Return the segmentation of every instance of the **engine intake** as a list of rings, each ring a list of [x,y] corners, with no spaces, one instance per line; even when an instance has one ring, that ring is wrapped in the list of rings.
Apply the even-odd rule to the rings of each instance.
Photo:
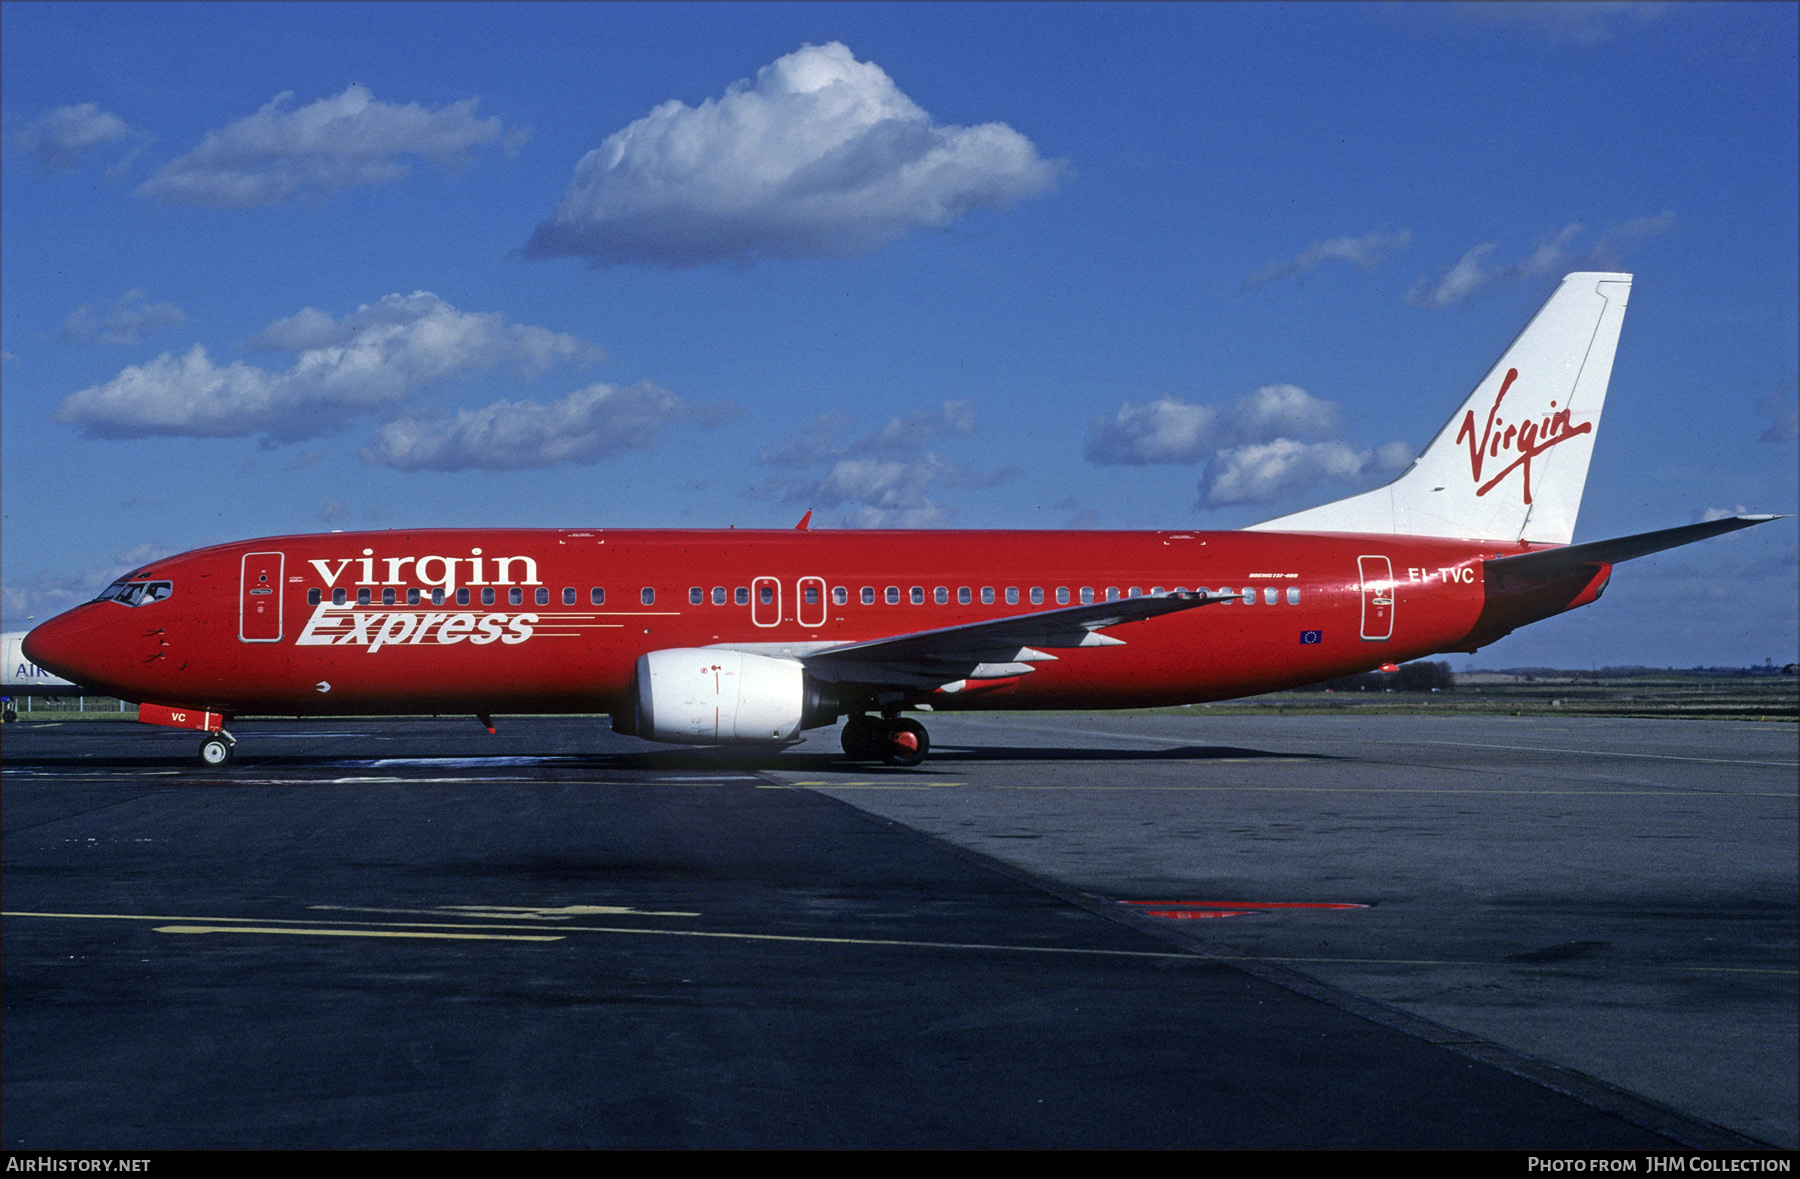
[[[830,685],[811,681],[798,661],[720,649],[681,648],[653,651],[639,657],[636,666],[634,735],[652,740],[684,744],[780,744],[793,740],[801,729],[831,723],[841,711]]]

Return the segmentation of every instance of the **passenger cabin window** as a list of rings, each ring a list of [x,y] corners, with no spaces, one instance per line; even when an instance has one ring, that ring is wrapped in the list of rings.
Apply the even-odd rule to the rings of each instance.
[[[1119,600],[1119,591],[1117,587],[1106,587],[1105,592],[1105,600],[1110,601],[1114,601]]]
[[[861,587],[860,596],[861,602],[866,605],[874,604],[876,599],[876,592],[874,587]]]
[[[1030,602],[1033,604],[1043,604],[1045,600],[1043,588],[1039,587],[1032,587],[1030,591]],[[1062,600],[1066,602],[1066,592],[1065,590]]]
[[[445,591],[441,588],[434,588],[431,592],[431,602],[435,605],[442,605],[445,601]]]
[[[714,586],[712,592],[712,603],[715,605],[723,605],[727,604],[728,598],[728,593],[726,587],[720,586]]]
[[[1070,595],[1067,587],[1058,587],[1056,590],[1056,600],[1058,604],[1068,605],[1070,601]]]
[[[1293,605],[1298,604],[1300,600],[1300,591],[1298,587],[1287,587],[1286,594],[1288,604]]]
[[[523,590],[519,587],[513,587],[508,590],[508,602],[512,605],[519,605],[523,604]]]
[[[471,594],[468,588],[465,587],[456,589],[456,604],[460,606],[465,606],[469,604],[471,599]]]
[[[309,605],[316,606],[320,604],[322,599],[322,593],[320,589],[316,588],[312,588],[308,590],[307,601]]]
[[[704,604],[704,592],[702,587],[695,586],[690,588],[689,597],[690,604],[697,605]]]
[[[1255,587],[1243,587],[1241,593],[1244,604],[1249,605],[1254,605],[1256,601]]]
[[[894,586],[888,586],[885,591],[885,599],[888,604],[898,604],[900,601],[900,591],[898,587]]]
[[[981,602],[986,605],[994,604],[995,600],[995,591],[993,587],[983,587],[981,593]]]
[[[418,588],[414,587],[408,589],[406,599],[408,605],[419,605],[421,602],[421,595]]]
[[[345,588],[339,587],[332,590],[332,600],[334,605],[344,605],[347,599],[347,594]]]
[[[839,586],[832,589],[832,600],[835,605],[843,605],[847,603],[848,599],[848,592],[846,587]]]
[[[574,587],[564,587],[562,594],[562,604],[566,606],[571,606],[576,604],[577,600],[577,593]]]
[[[923,604],[925,599],[924,589],[920,586],[915,586],[910,588],[910,600],[912,604],[917,605]]]
[[[371,605],[371,590],[368,588],[362,588],[357,591],[357,605]]]
[[[396,590],[392,588],[385,588],[382,592],[382,604],[390,606],[395,605],[397,600]]]
[[[1080,600],[1082,604],[1091,604],[1094,600],[1094,592],[1092,588],[1084,586],[1080,588]]]
[[[605,601],[605,592],[603,588],[599,587],[592,587],[590,590],[590,604],[595,605],[603,605]]]
[[[491,587],[482,588],[481,595],[481,603],[484,605],[493,605],[495,602],[495,590]]]
[[[1017,587],[1007,587],[1005,591],[1005,602],[1010,605],[1015,605],[1019,603],[1019,591]]]
[[[642,604],[647,605],[655,604],[655,590],[651,587],[644,587],[641,591],[641,600]]]
[[[735,604],[740,605],[748,605],[750,601],[749,588],[740,586],[735,588],[734,595]]]
[[[1270,605],[1278,604],[1278,590],[1274,587],[1265,587],[1264,592],[1264,603]]]
[[[759,602],[763,604],[772,604],[774,600],[774,586],[765,583],[757,587],[757,593]]]
[[[819,587],[815,584],[807,584],[803,591],[803,599],[806,604],[811,605],[815,605],[819,603],[820,597]]]
[[[957,600],[959,604],[970,604],[972,600],[972,590],[968,587],[959,587],[957,594]]]
[[[935,604],[948,604],[949,600],[949,592],[947,587],[939,586],[934,589],[933,596]]]

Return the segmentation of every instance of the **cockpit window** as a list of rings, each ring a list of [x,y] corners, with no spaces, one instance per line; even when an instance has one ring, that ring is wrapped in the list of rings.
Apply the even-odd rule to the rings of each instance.
[[[172,596],[172,582],[167,580],[134,580],[129,576],[118,580],[97,596],[96,601],[114,600],[131,607],[149,605]]]

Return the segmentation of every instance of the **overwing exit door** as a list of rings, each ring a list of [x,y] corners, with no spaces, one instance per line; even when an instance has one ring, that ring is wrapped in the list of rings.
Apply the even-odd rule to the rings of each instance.
[[[777,578],[771,576],[755,577],[751,584],[752,602],[752,622],[760,627],[774,627],[780,624],[782,605],[780,583]]]
[[[826,625],[828,611],[826,600],[827,588],[824,580],[816,576],[799,578],[796,584],[796,620],[801,626],[816,628]]]
[[[1392,637],[1394,618],[1394,587],[1390,559],[1384,556],[1365,555],[1358,558],[1361,586],[1362,610],[1361,638],[1370,641],[1385,641]]]

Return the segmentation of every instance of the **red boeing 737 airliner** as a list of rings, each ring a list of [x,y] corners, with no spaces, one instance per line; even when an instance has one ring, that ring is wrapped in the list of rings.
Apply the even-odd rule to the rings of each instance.
[[[841,742],[849,756],[913,765],[928,753],[927,731],[903,710],[1121,708],[1213,701],[1312,683],[1444,651],[1472,651],[1532,622],[1597,600],[1617,562],[1776,518],[1741,516],[1606,541],[1570,544],[1631,282],[1629,274],[1571,273],[1405,474],[1376,490],[1233,532],[428,530],[289,536],[217,546],[156,561],[29,633],[23,648],[31,661],[90,689],[140,703],[140,720],[207,732],[200,757],[212,765],[231,758],[233,716],[431,713],[607,712],[616,731],[674,743],[780,745],[847,715]]]

